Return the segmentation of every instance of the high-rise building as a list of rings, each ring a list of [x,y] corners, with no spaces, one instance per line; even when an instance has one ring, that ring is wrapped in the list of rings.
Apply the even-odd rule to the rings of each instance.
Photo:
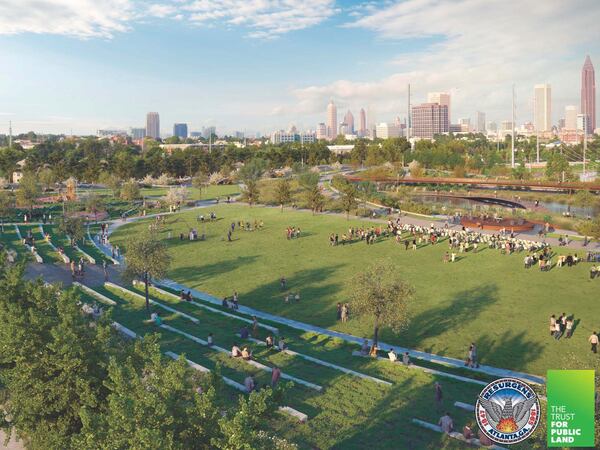
[[[327,106],[327,132],[329,140],[334,140],[337,136],[338,129],[337,114],[337,109],[332,99]]]
[[[359,117],[359,128],[358,132],[359,136],[364,137],[367,133],[367,128],[366,115],[365,111],[362,107],[360,110]]]
[[[551,104],[551,86],[548,84],[537,84],[534,88],[534,128],[539,132],[544,132],[551,131],[552,127]]]
[[[130,128],[130,134],[133,140],[137,140],[142,139],[146,137],[146,129],[144,128]]]
[[[486,131],[486,116],[484,112],[477,111],[477,132],[481,133],[485,133]]]
[[[437,103],[443,106],[447,106],[448,116],[448,123],[451,123],[451,99],[449,93],[441,92],[433,92],[428,94],[428,103]]]
[[[188,128],[187,124],[183,123],[175,123],[173,126],[173,135],[182,139],[186,139],[188,136]]]
[[[435,135],[449,132],[448,110],[448,106],[437,103],[424,103],[424,104],[413,106],[411,111],[412,119],[412,136],[420,138],[426,138],[431,139]]]
[[[595,72],[589,55],[587,55],[582,69],[581,80],[581,113],[587,116],[588,123],[587,124],[587,133],[592,134],[596,127],[596,99],[595,76]]]
[[[156,139],[160,138],[160,121],[158,112],[148,112],[146,119],[146,136]]]
[[[343,134],[354,134],[355,129],[354,128],[354,117],[351,111],[349,110],[348,110],[344,117],[344,122],[347,126],[347,127],[348,132]]]
[[[376,125],[376,134],[377,138],[384,139],[401,137],[402,131],[400,125],[393,123],[381,123]]]
[[[327,127],[325,123],[320,123],[317,125],[316,132],[316,138],[317,140],[328,139],[327,128]]]
[[[577,127],[577,107],[574,105],[569,105],[565,107],[565,123],[564,128],[570,130],[575,130]]]
[[[460,126],[460,131],[464,133],[469,133],[471,130],[471,122],[470,118],[459,118],[459,122],[458,123]]]
[[[589,116],[585,114],[577,114],[576,119],[576,129],[580,131],[583,131],[585,126],[586,130],[589,126],[590,122]]]
[[[209,126],[207,127],[203,127],[202,130],[202,136],[206,139],[213,135],[216,135],[216,127],[214,126]]]

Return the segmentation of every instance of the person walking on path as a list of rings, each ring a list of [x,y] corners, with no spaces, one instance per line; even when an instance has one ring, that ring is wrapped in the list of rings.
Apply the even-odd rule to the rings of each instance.
[[[595,355],[597,352],[597,347],[599,342],[599,338],[597,333],[595,330],[589,338],[588,341],[591,345],[591,350]]]
[[[104,278],[106,283],[109,279],[109,277],[107,268],[107,264],[106,260],[103,260],[102,266],[103,268]]]
[[[439,382],[436,382],[434,386],[435,392],[435,398],[436,410],[439,410],[438,411],[442,408],[443,404],[443,393],[442,388]]]

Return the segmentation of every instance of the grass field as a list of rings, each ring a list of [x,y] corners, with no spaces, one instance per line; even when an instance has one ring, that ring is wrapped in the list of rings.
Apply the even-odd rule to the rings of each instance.
[[[411,348],[464,359],[470,341],[477,342],[482,363],[544,375],[547,369],[565,367],[571,354],[576,355],[586,367],[596,367],[599,361],[589,353],[587,338],[593,329],[600,329],[600,280],[589,281],[589,264],[583,263],[571,268],[556,268],[543,273],[537,269],[523,270],[523,253],[505,257],[496,250],[482,249],[476,254],[462,254],[455,264],[442,264],[442,255],[448,248],[445,242],[409,251],[385,238],[370,247],[361,241],[347,246],[330,247],[327,240],[330,233],[345,233],[350,226],[371,226],[371,223],[330,215],[312,215],[307,212],[235,205],[223,205],[213,208],[220,220],[206,225],[207,240],[194,242],[173,238],[168,244],[174,258],[169,277],[188,286],[219,296],[231,295],[237,289],[242,304],[313,324],[361,336],[371,336],[371,322],[353,319],[344,324],[336,322],[335,303],[348,301],[350,294],[349,281],[373,260],[388,257],[398,267],[398,275],[415,286],[417,295],[412,308],[412,320],[408,329],[399,335],[384,331],[382,340]],[[575,314],[576,327],[573,339],[556,341],[549,336],[548,319],[550,314]],[[174,237],[196,225],[197,210],[169,217],[168,224],[161,232],[165,239],[170,230]],[[232,222],[240,220],[252,222],[256,219],[264,221],[264,229],[251,232],[235,230],[233,242],[226,242],[226,232]],[[148,227],[142,222],[129,224],[118,229],[111,240],[126,250],[124,239]],[[297,304],[284,304],[278,280],[286,275],[290,291],[301,291],[302,301]],[[302,237],[287,241],[284,229],[290,225],[301,227]]]
[[[352,357],[351,350],[356,348],[340,340],[280,327],[280,335],[285,336],[291,349],[391,382],[392,387],[365,380],[295,357],[287,355],[250,343],[256,360],[270,367],[277,365],[286,373],[320,385],[325,389],[319,393],[296,383],[287,393],[283,403],[309,415],[309,422],[304,425],[294,423],[285,415],[270,424],[278,434],[299,444],[302,449],[316,448],[363,449],[377,442],[377,449],[446,449],[463,448],[463,444],[434,432],[423,430],[410,423],[412,417],[436,423],[445,408],[451,413],[458,428],[473,420],[472,413],[453,407],[455,400],[472,404],[481,386],[427,374],[419,370],[375,360]],[[116,301],[118,306],[108,308],[115,320],[140,334],[160,332],[162,350],[183,353],[193,361],[211,369],[219,363],[223,375],[241,383],[250,372],[255,375],[259,385],[270,382],[269,374],[253,367],[244,362],[198,344],[180,335],[144,322],[148,317],[143,300],[112,287],[97,287],[96,291]],[[151,290],[151,298],[199,320],[197,323],[155,307],[168,325],[202,339],[214,332],[215,344],[228,350],[235,343],[243,344],[234,334],[241,328],[242,322],[194,306]],[[444,409],[437,411],[433,399],[433,384],[436,380],[441,382],[444,389]],[[92,302],[95,298],[83,293],[84,302]],[[258,339],[266,338],[266,331],[259,329]],[[530,442],[517,448],[532,448]],[[237,392],[228,392],[234,399]],[[538,440],[543,434],[540,430],[537,434]]]

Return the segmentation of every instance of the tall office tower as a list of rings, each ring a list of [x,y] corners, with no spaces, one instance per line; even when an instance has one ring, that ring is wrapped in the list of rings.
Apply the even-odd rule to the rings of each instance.
[[[596,129],[596,99],[595,72],[590,58],[587,54],[582,70],[581,79],[581,114],[587,115],[587,133],[590,134]]]
[[[148,112],[146,119],[146,136],[156,139],[160,138],[160,121],[158,112]]]
[[[359,117],[359,128],[358,132],[359,136],[363,137],[366,135],[367,131],[366,115],[365,111],[362,107],[360,110]]]
[[[486,131],[486,116],[484,112],[477,111],[477,132],[481,133],[485,133]]]
[[[471,122],[470,118],[460,118],[458,122],[458,124],[460,127],[460,131],[466,133],[467,133],[471,131]]]
[[[575,105],[569,105],[565,107],[565,124],[564,128],[570,130],[576,130],[577,124],[577,109]]]
[[[412,136],[422,138],[432,139],[436,134],[449,133],[448,108],[446,105],[441,105],[437,103],[424,103],[424,104],[413,106],[411,111],[412,119]]]
[[[137,140],[142,139],[146,137],[146,129],[144,128],[130,128],[130,134],[132,138],[132,139]]]
[[[182,139],[186,139],[188,136],[188,128],[187,124],[183,123],[175,123],[173,127],[173,135]]]
[[[327,127],[325,123],[320,123],[317,125],[316,132],[316,138],[317,140],[328,139],[327,128]]]
[[[333,141],[337,136],[338,127],[337,118],[337,109],[332,99],[327,106],[327,124],[328,138]]]
[[[354,126],[354,117],[350,110],[348,110],[344,117],[344,122],[347,126],[347,130],[349,132],[345,134],[354,134],[355,131]]]
[[[534,88],[534,126],[537,131],[542,132],[551,131],[552,127],[551,110],[551,88],[549,84],[537,84]]]
[[[447,106],[448,116],[448,123],[451,123],[451,99],[449,93],[441,92],[435,92],[431,93],[428,93],[428,103],[437,103],[443,106]]]

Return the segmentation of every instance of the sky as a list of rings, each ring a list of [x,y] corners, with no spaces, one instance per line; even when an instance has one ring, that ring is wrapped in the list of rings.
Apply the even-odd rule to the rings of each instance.
[[[600,3],[596,0],[451,0],[383,0],[379,1],[317,0],[0,0],[0,133],[6,133],[11,120],[14,133],[27,132],[90,134],[98,129],[144,127],[147,111],[159,111],[163,135],[171,134],[173,122],[186,122],[191,131],[214,125],[219,133],[238,131],[266,133],[295,124],[299,129],[315,129],[318,122],[326,122],[326,106],[331,98],[337,104],[339,121],[349,108],[357,118],[360,107],[366,109],[369,123],[388,121],[407,116],[407,86],[410,82],[413,105],[427,101],[427,92],[451,92],[451,118],[470,117],[474,123],[477,111],[484,111],[489,122],[511,119],[511,87],[515,84],[517,124],[533,118],[533,84],[551,83],[553,123],[563,116],[565,105],[580,105],[580,73],[586,54],[600,68]]]

